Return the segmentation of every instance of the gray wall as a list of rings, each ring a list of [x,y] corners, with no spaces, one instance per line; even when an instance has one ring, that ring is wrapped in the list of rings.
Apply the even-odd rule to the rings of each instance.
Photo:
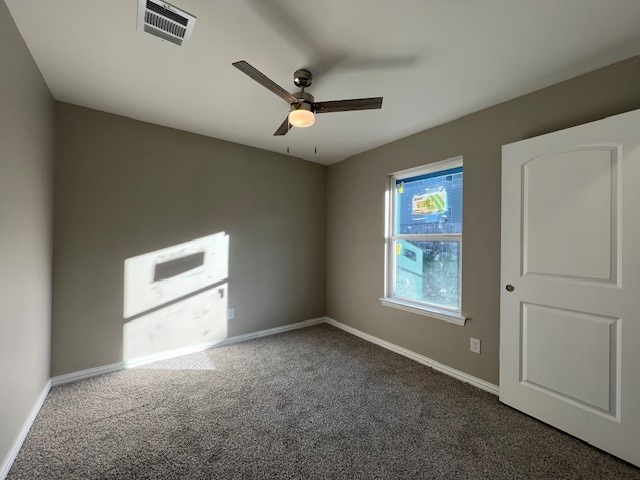
[[[2,463],[49,378],[51,279],[51,200],[54,128],[54,102],[45,83],[13,21],[4,2],[0,2],[0,450],[0,464]]]
[[[228,335],[233,336],[323,316],[325,312],[326,167],[274,153],[154,125],[63,103],[56,103],[56,145],[54,231],[52,374],[57,375],[122,361],[123,313],[123,262],[127,258],[224,230],[230,235],[229,281],[229,307],[235,307],[236,319],[229,322]]]
[[[631,59],[530,94],[358,155],[328,167],[327,315],[339,321],[495,384],[499,378],[500,213],[501,145],[640,108],[640,56]],[[382,306],[378,299],[383,295],[383,270],[384,194],[388,173],[449,158],[464,155],[463,313],[472,318],[464,327]],[[469,351],[469,337],[482,339],[482,352],[479,356]]]

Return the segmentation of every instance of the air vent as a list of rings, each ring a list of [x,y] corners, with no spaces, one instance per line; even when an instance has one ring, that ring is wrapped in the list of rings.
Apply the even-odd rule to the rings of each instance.
[[[138,7],[138,30],[143,31],[167,41],[175,44],[181,46],[187,42],[191,35],[196,18],[188,13],[181,10],[167,3],[158,1],[146,0],[139,0]]]

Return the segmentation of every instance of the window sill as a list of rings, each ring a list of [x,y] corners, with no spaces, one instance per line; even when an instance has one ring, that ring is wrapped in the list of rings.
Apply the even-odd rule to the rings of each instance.
[[[457,325],[464,326],[466,322],[467,318],[457,313],[433,307],[419,306],[415,304],[397,299],[396,298],[385,298],[380,298],[382,304],[389,307],[396,308],[406,311],[438,319],[446,322],[453,323]]]

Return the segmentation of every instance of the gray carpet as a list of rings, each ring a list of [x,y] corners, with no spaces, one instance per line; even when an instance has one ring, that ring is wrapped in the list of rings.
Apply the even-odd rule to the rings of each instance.
[[[560,479],[640,479],[640,470],[499,403],[496,397],[327,325],[323,325],[220,348],[53,388],[33,427],[9,475],[8,479],[149,479],[314,478],[507,479],[529,478]]]

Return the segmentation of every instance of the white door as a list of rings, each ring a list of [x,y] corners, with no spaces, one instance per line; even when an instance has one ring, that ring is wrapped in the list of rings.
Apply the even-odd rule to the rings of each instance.
[[[504,146],[502,164],[502,219],[500,381],[500,400],[507,404],[634,464],[640,467],[640,114],[640,110]]]

